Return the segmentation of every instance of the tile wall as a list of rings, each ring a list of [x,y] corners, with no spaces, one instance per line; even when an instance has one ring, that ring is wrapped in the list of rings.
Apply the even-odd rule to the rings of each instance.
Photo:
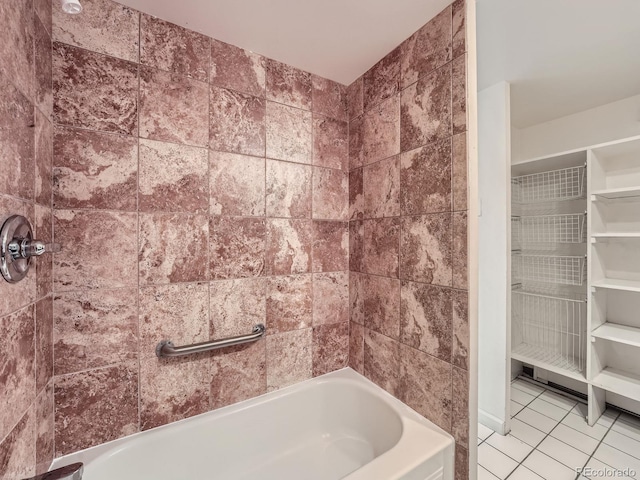
[[[46,241],[52,238],[51,166],[52,162],[51,7],[50,0],[27,0],[18,2],[0,1],[0,163],[2,170],[0,177],[0,225],[12,214],[22,214],[30,220],[37,236]],[[0,278],[0,479],[24,478],[46,469],[53,458],[54,409],[53,405],[52,354],[53,305],[52,298],[52,256],[38,258],[25,280],[12,285]]]
[[[350,242],[350,365],[386,390],[453,435],[456,440],[456,467],[458,479],[468,478],[468,357],[469,341],[467,275],[467,248],[466,55],[463,0],[457,0],[370,69],[347,89],[350,124],[349,150]]]
[[[0,34],[1,73],[9,85],[1,96],[0,106],[14,117],[0,128],[0,141],[13,174],[0,181],[1,212],[25,212],[36,221],[39,236],[63,243],[64,251],[39,263],[37,274],[19,285],[0,284],[3,336],[12,354],[0,361],[0,398],[5,406],[0,415],[0,478],[14,478],[45,469],[51,458],[214,409],[350,365],[453,434],[457,442],[457,478],[466,478],[468,371],[466,256],[466,144],[464,2],[458,0],[348,87],[151,17],[109,0],[83,0],[83,16],[67,16],[47,0],[29,0],[19,12],[0,5],[0,20],[12,28]],[[249,332],[255,323],[266,323],[268,336],[255,344],[184,359],[159,361],[154,354],[155,343],[165,338],[181,344]]]

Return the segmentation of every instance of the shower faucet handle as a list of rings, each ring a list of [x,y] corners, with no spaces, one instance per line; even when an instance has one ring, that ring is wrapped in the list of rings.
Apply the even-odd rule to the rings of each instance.
[[[39,256],[45,253],[57,253],[61,251],[61,245],[58,243],[45,243],[39,240],[32,240],[24,239],[21,243],[20,249],[20,253],[23,258],[28,258],[32,256]]]
[[[23,279],[27,274],[34,258],[40,256],[45,253],[53,253],[61,251],[61,245],[56,243],[47,243],[33,238],[33,231],[30,223],[24,216],[18,215],[12,215],[5,221],[0,230],[0,272],[6,281],[10,283],[15,283]]]

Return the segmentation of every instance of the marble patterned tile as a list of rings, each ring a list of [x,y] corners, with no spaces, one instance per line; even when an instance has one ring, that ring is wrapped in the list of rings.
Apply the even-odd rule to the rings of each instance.
[[[31,274],[26,276],[23,280],[15,284],[11,284],[3,280],[0,283],[0,316],[6,315],[34,302],[36,298],[37,288],[37,270],[35,275]],[[4,224],[8,217],[14,214],[21,215],[31,219],[35,218],[35,209],[33,204],[16,198],[0,194],[0,224]]]
[[[350,120],[360,116],[364,112],[363,99],[363,77],[359,77],[347,87],[347,103],[348,117]]]
[[[52,73],[52,43],[51,38],[45,26],[38,17],[34,17],[34,103],[46,117],[47,119],[51,119],[53,108]]]
[[[207,82],[209,73],[210,39],[204,35],[146,14],[142,12],[140,20],[140,64],[152,67],[186,76],[200,81]]]
[[[53,204],[55,208],[84,208],[135,211],[137,207],[138,157],[138,140],[132,137],[70,128],[58,127],[54,129],[53,150]]]
[[[34,37],[33,26],[33,14],[32,1],[22,1],[17,3],[3,2],[0,6],[0,17],[2,21],[3,27],[0,31],[0,64],[9,84],[18,86],[22,94],[32,102],[34,95],[34,79],[33,75],[34,61],[33,41]]]
[[[401,196],[400,194],[402,215],[411,215],[452,211],[452,151],[450,139],[444,139],[420,148],[406,152],[401,155],[400,179],[402,186]]]
[[[36,474],[42,474],[47,472],[54,458],[54,434],[55,430],[54,417],[54,405],[53,382],[50,382],[40,393],[36,399],[35,412],[35,418],[36,440],[35,444]]]
[[[139,238],[138,265],[140,282],[144,284],[159,284],[208,280],[209,228],[209,218],[205,215],[175,214],[145,214],[141,213],[139,217]]]
[[[313,326],[323,325],[337,323],[349,323],[349,276],[348,272],[331,272],[329,273],[319,273],[313,275]]]
[[[351,119],[349,126],[349,169],[352,170],[363,166],[364,162],[364,115]]]
[[[401,70],[401,48],[397,47],[384,57],[363,75],[363,104],[365,112],[386,99],[394,95],[399,91]]]
[[[140,137],[155,140],[199,146],[206,146],[208,141],[208,127],[209,113],[206,108],[208,104],[208,85],[203,82],[196,81],[180,75],[148,67],[140,67]]]
[[[400,351],[399,398],[409,406],[428,419],[447,431],[451,431],[452,421],[452,409],[453,405],[452,396],[453,383],[452,376],[452,366],[448,363],[405,345],[400,345]]]
[[[53,148],[53,135],[51,122],[36,108],[35,113],[35,183],[34,198],[36,203],[50,208],[52,199],[52,170]]]
[[[251,95],[217,87],[212,84],[210,88],[209,123],[209,149],[257,156],[265,156],[265,126],[266,108],[264,99]]]
[[[137,363],[128,363],[105,368],[56,377],[54,394],[56,403],[55,416],[55,455],[60,456],[113,440],[138,432],[138,372]],[[166,385],[166,377],[161,380]]]
[[[34,0],[33,4],[34,6],[34,10],[36,14],[49,34],[51,35],[52,31],[52,2],[49,0]]]
[[[419,283],[403,281],[401,294],[400,339],[402,343],[448,362],[452,360],[453,314],[452,290],[445,288]]]
[[[35,392],[41,392],[49,382],[53,375],[53,355],[54,351],[53,344],[54,319],[53,310],[53,300],[52,296],[48,296],[39,300],[35,306],[35,370],[36,378]]]
[[[364,375],[364,326],[351,322],[350,325],[349,348],[349,361],[348,365],[357,372]]]
[[[349,234],[348,223],[344,222],[326,221],[313,221],[313,272],[319,272],[342,271],[348,269],[349,263]]]
[[[467,250],[467,214],[465,210],[464,212],[455,212],[453,216],[453,287],[463,289],[468,288],[467,271],[467,259],[468,255]]]
[[[448,6],[404,42],[401,48],[401,56],[402,76],[401,85],[403,89],[417,81],[419,77],[429,73],[450,61],[452,57],[452,8]]]
[[[467,127],[466,96],[466,54],[459,57],[452,62],[452,105],[453,103],[452,113],[453,133],[458,134],[466,131]]]
[[[454,211],[467,210],[467,156],[466,133],[461,133],[452,137],[452,175],[453,179],[452,183],[453,201],[453,205]]]
[[[312,211],[312,167],[306,165],[270,160],[266,160],[266,215],[270,217],[303,218],[310,218]]]
[[[311,327],[313,319],[313,290],[312,275],[307,274],[303,275],[293,275],[269,277],[267,281],[266,312],[266,320],[267,334],[277,333]]]
[[[452,95],[451,90],[452,75],[451,64],[448,64],[421,78],[415,83],[403,90],[401,96],[401,113],[400,113],[402,129],[400,142],[402,151],[405,152],[452,135]]]
[[[271,101],[307,110],[311,110],[312,100],[312,87],[311,74],[286,64],[268,58],[265,60],[266,66],[266,98]]]
[[[312,116],[311,112],[272,102],[267,102],[266,109],[267,122],[266,129],[266,156],[270,158],[308,164],[312,163]]]
[[[364,326],[371,330],[396,340],[400,339],[400,281],[396,279],[386,277],[367,275],[362,275],[363,286],[364,308]]]
[[[453,291],[453,358],[452,356],[454,366],[467,370],[469,369],[469,358],[470,336],[468,312],[468,296],[467,292],[461,291]]]
[[[3,174],[0,178],[0,192],[29,200],[33,200],[35,185],[35,145],[33,127],[35,122],[33,105],[25,96],[10,83],[0,71],[0,78],[4,87],[0,96],[0,162],[3,166]]]
[[[312,108],[313,112],[335,119],[344,121],[348,121],[347,106],[347,89],[344,85],[316,75],[312,75]]]
[[[199,213],[206,213],[209,207],[208,154],[206,149],[191,146],[140,139],[139,154],[139,210],[147,212],[165,211]]]
[[[253,327],[258,324],[266,324],[266,302],[267,278],[247,278],[243,279],[221,280],[210,282],[210,338],[223,338],[247,334],[252,332]]]
[[[267,224],[266,275],[285,275],[303,273],[311,272],[312,256],[312,246],[313,226],[311,221],[298,219],[270,219]]]
[[[68,15],[60,8],[53,8],[53,40],[76,46],[88,50],[116,57],[133,62],[137,62],[139,57],[139,14],[136,10],[111,0],[88,0],[83,3],[83,10],[81,15]]]
[[[258,97],[264,98],[266,81],[265,60],[262,56],[227,43],[211,39],[211,59],[210,82],[214,86],[230,89]]]
[[[271,392],[299,382],[311,378],[313,373],[312,368],[312,327],[299,330],[270,335],[266,338],[267,376],[267,391]]]
[[[400,153],[401,132],[400,117],[400,95],[396,95],[375,106],[364,114],[363,121],[363,164],[366,165],[389,157]]]
[[[209,212],[213,215],[265,216],[265,190],[266,180],[265,159],[232,153],[209,151],[210,199]]]
[[[364,375],[379,386],[394,396],[398,396],[400,365],[400,343],[396,340],[390,338],[366,328],[364,330]]]
[[[313,327],[313,355],[312,364],[314,377],[347,367],[349,358],[349,322],[341,322],[343,323],[327,324]]]
[[[210,358],[202,354],[197,356],[160,359],[153,357],[141,359],[140,368],[140,430],[146,430],[207,412],[209,408],[210,385],[211,379]]]
[[[35,399],[36,381],[35,335],[34,324],[35,306],[31,305],[0,319],[0,348],[3,354],[0,358],[0,384],[4,385],[0,393],[0,403],[4,406],[0,412],[0,438],[3,438],[9,434],[12,427],[20,417],[29,407]]]
[[[455,58],[463,54],[466,50],[466,10],[465,0],[455,0],[452,5],[452,26],[453,36],[452,47],[453,53],[452,58]]]
[[[39,257],[32,268],[35,268],[36,298],[41,298],[49,294],[53,291],[53,254]],[[51,209],[47,207],[43,207],[39,205],[35,205],[35,216],[33,225],[36,237],[48,243],[53,240],[53,214]]]
[[[313,164],[317,166],[346,170],[348,170],[349,140],[349,124],[345,121],[337,120],[313,113]]]
[[[127,289],[75,292],[55,294],[53,302],[53,334],[54,368],[56,376],[137,360],[138,356],[138,305],[134,293]]]
[[[141,287],[139,291],[139,311],[138,315],[140,332],[139,349],[139,358],[144,359],[155,359],[155,349],[159,341],[170,340],[176,345],[185,345],[207,341],[211,338],[209,324],[209,283],[182,283],[169,285]],[[122,309],[125,305],[117,307]]]
[[[349,173],[338,170],[325,168],[313,167],[313,218],[320,219],[341,220],[345,221],[348,219],[349,201]]]
[[[455,480],[468,480],[470,477],[470,468],[468,456],[468,449],[467,447],[457,444],[455,446],[455,459],[454,468]],[[478,469],[483,468],[478,466]]]
[[[364,193],[364,177],[362,168],[358,168],[349,172],[349,220],[363,219],[364,215],[365,204]]]
[[[364,218],[370,218],[392,217],[400,215],[401,174],[400,167],[400,160],[399,156],[394,156],[387,159],[365,166],[363,170],[364,198]]]
[[[444,286],[452,286],[452,224],[451,213],[445,214],[434,214],[412,217],[403,217],[402,222],[402,232],[400,250],[400,266],[402,278],[432,284]]]
[[[261,395],[267,392],[266,369],[266,341],[264,339],[252,344],[236,346],[213,352],[212,357],[212,371],[210,393],[210,409],[219,408]]]
[[[35,413],[32,407],[19,420],[14,428],[0,444],[0,478],[8,480],[19,479],[34,476],[36,469],[35,463],[36,453],[35,448],[36,422]]]
[[[56,124],[130,135],[136,135],[138,127],[138,65],[129,62],[60,43],[53,43],[53,90],[54,94],[53,117]]]
[[[210,278],[215,279],[252,277],[264,275],[265,265],[266,239],[267,231],[264,219],[231,217],[211,217],[209,229],[210,247],[209,253],[210,265]]]
[[[350,319],[351,322],[359,325],[364,326],[365,321],[364,306],[365,297],[366,293],[364,289],[366,281],[365,279],[366,275],[351,271],[349,274],[349,297],[350,305],[349,309]]]
[[[55,241],[61,244],[62,251],[54,255],[54,290],[58,292],[81,289],[112,288],[129,287],[137,284],[137,214],[92,211],[56,210],[54,216]],[[114,262],[115,257],[118,261]]]
[[[364,225],[364,273],[388,276],[398,278],[400,234],[400,219],[395,218],[389,218],[365,220]]]
[[[349,222],[349,270],[355,272],[360,272],[364,271],[364,222],[359,220]]]
[[[452,370],[452,382],[453,386],[452,403],[452,422],[451,431],[457,443],[465,445],[469,444],[469,385],[468,372],[454,367]]]

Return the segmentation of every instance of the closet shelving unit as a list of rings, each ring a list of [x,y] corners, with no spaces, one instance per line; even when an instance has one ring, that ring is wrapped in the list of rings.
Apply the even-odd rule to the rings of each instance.
[[[589,386],[589,423],[594,423],[604,410],[607,399],[612,394],[627,399],[640,401],[640,137],[628,140],[595,147],[588,150],[588,167],[591,172],[589,206],[592,218],[590,240],[591,259],[590,312],[590,347],[588,368]]]
[[[512,294],[511,301],[512,359],[586,384],[588,399],[588,423],[593,426],[610,402],[640,414],[640,136],[520,163],[512,167]]]
[[[586,281],[587,277],[586,238],[586,159],[581,157],[581,164],[550,170],[545,169],[512,177],[512,299],[512,358],[546,370],[584,381],[587,351],[586,346]]]

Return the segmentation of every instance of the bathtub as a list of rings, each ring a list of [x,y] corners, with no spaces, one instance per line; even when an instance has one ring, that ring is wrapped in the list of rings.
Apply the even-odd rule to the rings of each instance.
[[[52,469],[76,462],[85,463],[84,480],[200,480],[209,479],[232,480],[322,480],[344,479],[353,480],[453,480],[454,442],[451,436],[351,369],[346,368],[253,399],[78,452],[55,460]]]

